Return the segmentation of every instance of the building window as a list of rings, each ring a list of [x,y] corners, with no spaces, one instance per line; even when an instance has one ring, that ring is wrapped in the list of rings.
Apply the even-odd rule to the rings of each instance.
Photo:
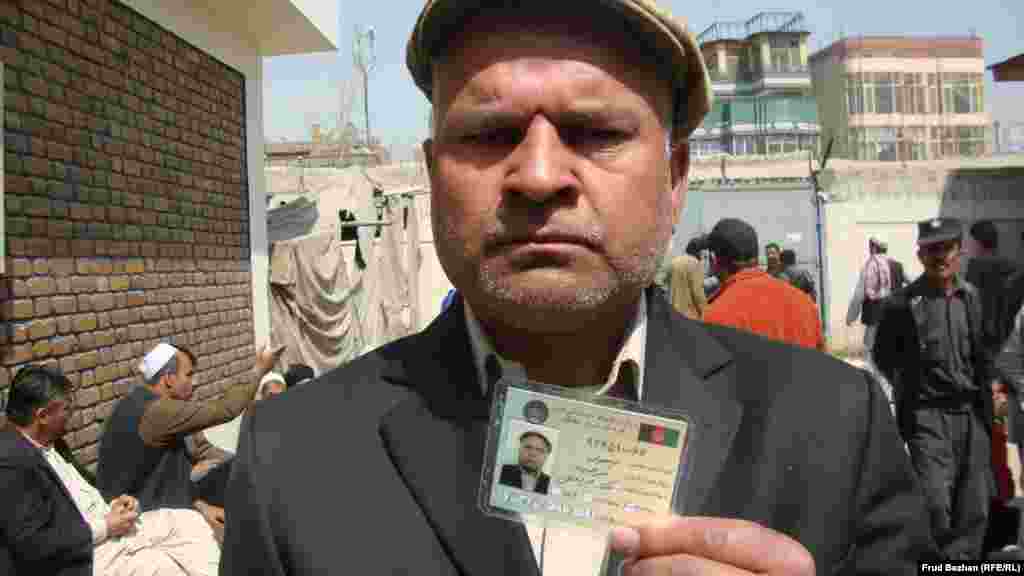
[[[890,114],[898,112],[896,105],[896,87],[893,73],[876,73],[875,83],[875,89],[876,101],[875,112],[879,114]]]
[[[803,70],[800,54],[800,41],[798,37],[778,36],[774,36],[769,39],[770,56],[771,68],[773,72],[795,72]]]
[[[981,74],[971,73],[947,73],[942,75],[943,111],[948,114],[963,114],[983,112],[983,78]]]

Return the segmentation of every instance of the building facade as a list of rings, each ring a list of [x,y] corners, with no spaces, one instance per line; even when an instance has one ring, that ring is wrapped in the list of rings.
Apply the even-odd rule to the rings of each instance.
[[[3,66],[4,149],[0,220],[5,221],[5,265],[0,273],[0,398],[19,369],[29,362],[60,366],[77,387],[67,440],[85,465],[95,465],[99,433],[115,402],[141,380],[134,369],[144,352],[161,340],[187,346],[200,357],[195,372],[196,398],[215,396],[248,378],[255,346],[269,338],[269,297],[263,165],[262,59],[266,56],[335,50],[337,39],[337,7],[305,0],[224,1],[212,4],[155,0],[0,0],[0,62]]]
[[[711,77],[715,100],[713,108],[691,138],[693,154],[698,157],[722,154],[739,156],[756,155],[775,155],[815,149],[818,144],[819,127],[808,65],[807,41],[810,34],[802,14],[797,12],[764,12],[744,22],[715,22],[697,37]]]
[[[810,63],[823,141],[834,139],[833,156],[855,160],[914,161],[959,157],[979,157],[991,153],[991,118],[985,108],[982,39],[975,37],[859,37],[840,40],[811,56]]]

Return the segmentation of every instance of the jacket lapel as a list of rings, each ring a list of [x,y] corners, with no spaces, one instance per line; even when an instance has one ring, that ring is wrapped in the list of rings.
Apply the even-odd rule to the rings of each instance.
[[[495,566],[503,566],[505,574],[539,575],[526,533],[521,525],[482,514],[478,500],[489,407],[474,368],[460,297],[444,314],[421,334],[410,340],[407,353],[391,362],[382,374],[385,379],[404,384],[417,393],[397,405],[382,421],[380,432],[394,465],[441,541],[443,547],[461,573],[480,576],[495,573]]]
[[[10,432],[14,436],[14,440],[16,444],[26,457],[46,475],[57,488],[69,501],[74,502],[70,493],[48,461],[45,458],[40,450],[33,445],[16,430],[11,427]],[[77,506],[71,506],[77,511]]]
[[[683,469],[685,491],[677,496],[676,514],[697,515],[707,509],[709,495],[730,453],[731,446],[742,419],[743,409],[736,392],[736,382],[730,353],[709,335],[701,323],[680,318],[674,313],[665,300],[654,293],[648,293],[649,306],[644,379],[644,403],[679,410],[695,418],[696,423],[689,438],[689,455]]]

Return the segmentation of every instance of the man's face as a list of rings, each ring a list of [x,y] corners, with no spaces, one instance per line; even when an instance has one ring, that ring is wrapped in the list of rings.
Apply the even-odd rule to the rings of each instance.
[[[434,69],[435,138],[425,144],[432,185],[433,234],[442,268],[474,309],[532,331],[567,330],[588,320],[605,304],[618,305],[634,300],[651,281],[667,244],[685,185],[686,147],[675,153],[677,168],[674,173],[665,149],[667,129],[662,120],[670,104],[669,89],[648,64],[626,47],[627,37],[608,33],[575,31],[572,19],[522,22],[485,17],[466,27],[469,31]],[[673,189],[673,176],[680,176],[682,185]]]
[[[519,465],[533,472],[538,472],[542,470],[548,454],[548,448],[544,441],[538,437],[534,436],[527,436],[521,440],[519,452]]]
[[[193,394],[193,365],[188,355],[178,352],[176,357],[177,359],[177,370],[175,375],[170,376],[171,380],[168,384],[169,395],[173,398],[179,400],[190,400]]]
[[[778,248],[773,246],[770,246],[765,249],[766,261],[769,268],[779,268],[781,264],[780,252]]]
[[[70,418],[73,414],[73,398],[69,395],[64,397],[55,399],[50,402],[36,413],[36,418],[40,421],[42,429],[51,440],[55,440],[61,437],[66,433],[67,423]]]
[[[945,281],[956,275],[960,271],[961,255],[961,244],[959,240],[952,240],[943,242],[931,244],[919,247],[918,256],[925,270],[925,274],[934,281]]]

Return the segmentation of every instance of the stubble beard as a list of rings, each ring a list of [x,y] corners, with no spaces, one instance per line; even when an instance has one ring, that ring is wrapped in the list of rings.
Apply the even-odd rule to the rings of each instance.
[[[585,278],[567,279],[564,283],[552,282],[535,283],[521,278],[512,278],[504,267],[482,255],[474,262],[464,254],[458,257],[461,277],[464,291],[478,291],[486,307],[501,315],[503,321],[516,328],[537,330],[540,326],[550,329],[577,330],[585,326],[605,306],[637,295],[653,281],[658,265],[667,247],[667,239],[641,244],[630,254],[613,258],[606,256],[607,268],[587,274]],[[462,239],[447,222],[438,222],[442,236],[439,240],[451,246],[464,246]]]

